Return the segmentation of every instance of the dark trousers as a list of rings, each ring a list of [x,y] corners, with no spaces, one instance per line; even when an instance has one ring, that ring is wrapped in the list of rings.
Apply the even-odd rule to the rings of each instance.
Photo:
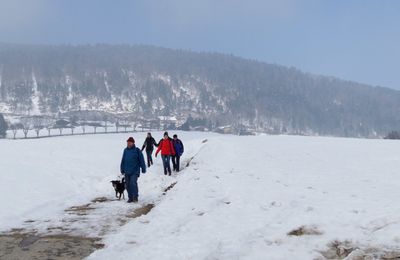
[[[129,200],[133,200],[133,199],[138,197],[138,188],[137,181],[139,176],[134,174],[132,175],[126,175],[125,173],[126,190],[127,188],[128,196]]]
[[[171,173],[170,160],[171,156],[169,155],[161,155],[164,169],[164,174],[166,175],[168,170],[168,172],[170,175]]]
[[[147,159],[147,163],[148,167],[153,164],[152,155],[153,150],[146,150]]]
[[[177,171],[181,170],[180,169],[180,156],[178,155],[174,155],[176,156],[172,156],[173,169]]]

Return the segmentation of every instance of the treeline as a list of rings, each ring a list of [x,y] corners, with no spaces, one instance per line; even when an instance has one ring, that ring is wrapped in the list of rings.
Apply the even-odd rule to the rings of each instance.
[[[388,133],[384,138],[384,139],[388,139],[399,140],[400,138],[400,131],[392,131]]]
[[[78,113],[71,113],[55,116],[39,116],[41,115],[29,116],[13,117],[13,122],[7,122],[2,114],[0,112],[0,137],[3,138],[7,136],[7,131],[11,132],[8,137],[16,139],[19,132],[24,138],[33,137],[42,137],[58,135],[65,135],[67,130],[69,135],[80,134],[85,134],[130,132],[135,131],[138,129],[143,131],[151,129],[154,130],[161,130],[170,125],[161,120],[147,120],[134,118],[130,116],[118,116],[96,111],[81,111]],[[31,135],[33,131],[35,135]]]
[[[157,119],[148,119],[138,118],[132,115],[117,115],[100,111],[76,111],[52,116],[39,116],[41,115],[29,116],[13,117],[12,122],[8,122],[0,112],[0,138],[6,138],[9,130],[8,138],[30,138],[47,137],[56,135],[60,136],[64,135],[85,134],[130,132],[138,130],[145,131],[177,130],[188,131],[212,131],[216,132],[243,135],[255,134],[247,130],[244,125],[236,124],[223,127],[217,127],[217,123],[206,118],[193,118],[190,114],[187,119],[183,120]]]

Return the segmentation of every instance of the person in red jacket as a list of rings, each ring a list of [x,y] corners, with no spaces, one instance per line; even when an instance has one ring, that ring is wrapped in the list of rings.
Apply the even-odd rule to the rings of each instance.
[[[172,140],[168,135],[168,132],[165,132],[164,135],[163,139],[159,142],[157,151],[155,155],[157,158],[157,154],[161,151],[162,161],[163,161],[164,173],[166,176],[167,174],[171,175],[171,171],[170,162],[171,156],[173,156],[176,154]]]

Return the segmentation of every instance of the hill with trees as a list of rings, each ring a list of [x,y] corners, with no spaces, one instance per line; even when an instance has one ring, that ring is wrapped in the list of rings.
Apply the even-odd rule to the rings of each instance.
[[[201,53],[148,46],[101,45],[73,46],[52,46],[0,44],[0,112],[25,115],[54,115],[58,113],[93,110],[116,114],[127,113],[143,118],[152,119],[161,116],[173,116],[183,119],[191,117],[199,121],[204,120],[208,127],[215,128],[228,125],[272,133],[304,134],[369,137],[382,136],[395,129],[400,129],[400,92],[389,88],[375,87],[330,77],[307,74],[296,69],[216,53]]]

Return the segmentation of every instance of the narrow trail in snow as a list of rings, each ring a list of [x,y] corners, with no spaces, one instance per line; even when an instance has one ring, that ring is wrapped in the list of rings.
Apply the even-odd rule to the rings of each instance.
[[[58,259],[62,260],[67,259],[82,259],[88,256],[96,250],[104,247],[101,240],[105,235],[116,231],[128,222],[138,218],[149,213],[178,182],[172,179],[168,186],[164,187],[158,201],[157,202],[133,204],[127,205],[124,200],[112,199],[105,197],[97,197],[88,203],[81,205],[73,206],[64,210],[62,217],[58,219],[35,220],[31,219],[26,220],[22,226],[0,234],[0,259]],[[201,150],[201,148],[193,156],[182,162],[182,168],[179,174],[184,172],[185,168],[190,167],[192,161]],[[202,143],[206,143],[208,139],[204,139]]]

